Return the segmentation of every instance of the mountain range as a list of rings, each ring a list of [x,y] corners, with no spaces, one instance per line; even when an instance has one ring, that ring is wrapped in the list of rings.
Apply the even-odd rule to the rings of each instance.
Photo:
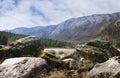
[[[18,34],[31,35],[37,36],[43,38],[49,38],[58,40],[69,41],[75,41],[84,42],[92,39],[99,38],[113,38],[116,33],[116,27],[115,27],[117,23],[115,23],[120,21],[118,21],[120,18],[120,14],[118,11],[117,13],[107,14],[97,14],[86,16],[76,18],[72,18],[65,21],[61,23],[56,25],[42,26],[38,26],[30,28],[25,28],[23,27],[10,30],[6,30],[6,31]],[[111,35],[112,31],[114,31],[114,34]],[[119,27],[118,25],[118,27],[117,30]]]

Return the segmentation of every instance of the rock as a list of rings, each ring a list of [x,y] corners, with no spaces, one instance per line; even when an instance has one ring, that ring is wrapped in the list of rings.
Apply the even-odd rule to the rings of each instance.
[[[61,61],[65,62],[67,64],[67,68],[70,69],[75,69],[79,66],[77,66],[77,61],[72,58],[68,58]]]
[[[11,54],[11,52],[12,46],[8,46],[10,45],[6,46],[2,47],[4,48],[0,48],[0,62],[1,62],[5,59],[11,57],[12,52]]]
[[[108,42],[97,40],[93,40],[95,41],[91,41],[86,44],[87,45],[81,46],[78,48],[77,49],[78,53],[79,51],[79,56],[81,56],[85,58],[86,59],[92,60],[94,63],[98,62],[99,63],[107,61],[108,59],[114,56],[116,56],[120,55],[120,52]]]
[[[38,57],[40,57],[47,60],[48,61],[59,62],[61,60],[59,58],[52,54],[44,52],[40,52],[40,56]]]
[[[59,48],[46,48],[48,49],[43,49],[45,50],[41,52],[39,57],[46,59],[47,63],[52,67],[50,68],[63,68],[67,69],[76,68],[76,66],[77,62],[76,64],[77,60],[76,62],[72,57],[76,54],[76,50],[74,49]]]
[[[52,54],[45,52],[40,52],[40,56],[38,56],[46,60],[48,65],[49,65],[49,69],[52,70],[54,68],[65,68],[66,67],[66,63],[65,63],[59,58]]]
[[[78,75],[79,75],[84,72],[90,71],[96,63],[101,63],[106,61],[110,58],[114,56],[119,56],[120,54],[120,52],[108,42],[107,41],[97,40],[93,40],[95,41],[91,41],[86,44],[82,45],[76,48],[78,49],[76,49],[77,51],[76,57],[79,57],[75,60],[77,61],[79,66],[77,70],[78,71]],[[79,59],[82,58],[82,60]]]
[[[60,48],[47,48],[43,50],[45,51],[44,52],[48,53],[60,58],[60,59],[69,58],[76,53],[76,49],[72,49]]]
[[[41,43],[39,38],[33,36],[29,36],[24,38],[23,38],[15,41],[9,44],[10,45],[12,46],[12,52],[13,56],[18,56],[27,55],[38,56],[40,51],[43,49],[43,45]]]
[[[15,57],[28,56],[39,56],[39,52],[44,49],[43,45],[41,43],[40,39],[36,37],[32,36],[28,36],[28,37],[23,38],[10,43],[9,45],[8,43],[8,45],[1,48],[0,49],[0,59],[3,59],[11,57]]]
[[[85,60],[87,59],[83,60],[79,66],[78,70],[77,68],[78,72],[79,73],[91,70],[94,65],[94,63],[90,60]]]
[[[104,52],[103,52],[97,48],[88,46],[82,46],[80,51],[79,49],[79,56],[83,57],[83,58],[91,60],[95,63],[96,62],[102,62],[107,60],[107,58]],[[78,49],[77,48],[77,50],[78,50]]]
[[[109,59],[109,60],[103,63],[100,63],[95,65],[92,70],[90,70],[88,74],[89,78],[119,78],[120,76],[120,56],[116,56]]]
[[[3,48],[4,46],[5,45],[0,45],[0,48]]]
[[[19,58],[11,58],[4,61],[0,66],[0,78],[36,78],[37,75],[40,75],[41,72],[45,71],[46,67],[46,61],[44,59],[31,57],[23,57]]]
[[[120,51],[117,50],[109,41],[99,40],[94,40],[87,43],[88,46],[92,46],[100,49],[104,51],[109,58],[111,57],[120,55]]]

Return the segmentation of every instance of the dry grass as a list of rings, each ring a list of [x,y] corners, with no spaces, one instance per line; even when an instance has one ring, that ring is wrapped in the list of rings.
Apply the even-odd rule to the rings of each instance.
[[[56,72],[51,72],[49,78],[71,78],[70,75],[69,77],[65,71],[54,71]]]
[[[48,74],[47,73],[43,73],[39,75],[39,77],[36,76],[35,78],[92,78],[94,77],[89,77],[87,76],[87,72],[82,72],[80,77],[80,74],[79,76],[75,75],[72,75],[72,72],[71,74],[69,73],[68,75],[68,71],[61,70],[63,71],[53,71]]]

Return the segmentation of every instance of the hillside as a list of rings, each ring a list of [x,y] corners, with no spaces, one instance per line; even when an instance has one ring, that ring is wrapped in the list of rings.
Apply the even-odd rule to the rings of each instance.
[[[108,40],[113,39],[118,41],[119,39],[120,41],[120,20],[116,20],[118,21],[113,22],[106,28],[102,31],[100,35],[101,35],[102,38]]]
[[[11,42],[21,38],[26,37],[26,35],[21,35],[7,32],[0,31],[0,45],[6,45]],[[71,48],[72,44],[66,42],[55,40],[50,39],[40,38],[40,40],[44,47],[63,47],[70,46]]]
[[[25,37],[25,35],[20,35],[8,32],[6,32],[0,31],[0,45],[3,44],[1,45],[6,45],[10,42],[21,38]]]
[[[87,16],[82,17],[74,18],[69,19],[59,24],[55,25],[48,26],[42,27],[44,26],[39,26],[31,28],[19,28],[11,30],[7,30],[10,32],[16,33],[18,34],[33,35],[38,36],[44,38],[49,38],[58,40],[69,41],[74,41],[85,42],[89,40],[97,38],[101,32],[109,26],[110,26],[111,23],[119,19],[120,19],[120,13],[115,13],[111,14],[98,14]],[[19,31],[21,32],[18,32]]]

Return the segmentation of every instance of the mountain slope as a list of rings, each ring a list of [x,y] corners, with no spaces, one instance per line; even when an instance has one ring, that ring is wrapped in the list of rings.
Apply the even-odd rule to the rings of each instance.
[[[87,16],[80,18],[76,18],[68,20],[63,23],[59,24],[55,30],[51,33],[51,38],[53,38],[62,40],[66,40],[79,41],[83,41],[81,42],[86,41],[97,37],[100,32],[101,34],[101,31],[105,29],[108,25],[117,20],[120,19],[120,13],[115,13],[113,14],[101,14],[97,15]]]
[[[19,28],[12,30],[9,31],[12,32],[19,34],[34,35],[44,38],[48,38],[60,40],[69,41],[78,41],[82,42],[90,40],[98,37],[99,34],[113,22],[119,19],[120,19],[120,13],[114,13],[112,14],[96,14],[94,15],[81,17],[77,18],[73,18],[65,21],[57,25],[51,26],[42,27],[38,26],[40,27],[28,28],[23,28],[21,29]],[[18,32],[18,31],[22,31],[23,32]],[[16,31],[17,29],[17,33]]]
[[[100,33],[101,38],[107,40],[113,39],[119,41],[120,39],[120,20],[116,20],[118,21],[113,22],[106,28]]]
[[[23,28],[25,27],[18,28],[11,30],[6,30],[6,31],[18,34],[30,35],[39,36],[37,37],[47,38],[49,36],[49,32],[50,33],[57,27],[53,25],[54,26],[48,26],[44,27],[42,26],[38,26],[30,28]]]

